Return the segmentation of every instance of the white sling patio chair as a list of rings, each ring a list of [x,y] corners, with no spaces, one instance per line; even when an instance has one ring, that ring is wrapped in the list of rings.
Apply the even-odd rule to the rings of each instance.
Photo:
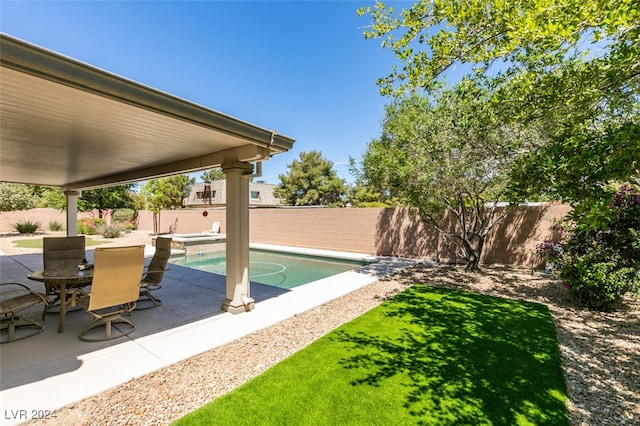
[[[219,234],[221,225],[220,221],[214,221],[212,224],[212,225],[211,229],[202,231],[203,234]]]

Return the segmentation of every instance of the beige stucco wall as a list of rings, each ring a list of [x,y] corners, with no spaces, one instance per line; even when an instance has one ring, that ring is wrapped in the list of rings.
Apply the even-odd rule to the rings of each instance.
[[[389,255],[436,259],[444,262],[456,260],[447,249],[437,231],[428,225],[411,218],[406,209],[361,208],[265,208],[250,210],[250,240],[253,242],[336,250],[381,255]],[[563,217],[570,209],[565,205],[549,205],[518,208],[510,218],[498,227],[488,240],[484,251],[483,262],[513,264],[533,267],[540,265],[540,259],[531,253],[537,243],[551,236],[550,228],[556,219]],[[186,209],[162,211],[160,217],[160,233],[199,233],[210,228],[213,221],[221,221],[221,233],[226,233],[226,211],[222,208]],[[51,220],[65,221],[64,214],[54,209],[36,209],[22,212],[0,212],[0,232],[12,232],[11,225],[21,219],[37,220],[45,226]],[[152,212],[142,211],[139,215],[138,229],[152,231],[154,226]]]

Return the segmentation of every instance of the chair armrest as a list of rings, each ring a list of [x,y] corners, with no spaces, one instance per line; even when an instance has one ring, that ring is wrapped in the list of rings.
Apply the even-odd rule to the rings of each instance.
[[[6,294],[11,292],[22,291],[26,290],[29,291],[33,291],[27,286],[25,284],[13,282],[7,282],[5,283],[0,283],[0,286],[17,286],[22,287],[22,289],[8,290],[4,291],[0,291],[2,294]]]
[[[45,295],[39,292],[35,291],[31,289],[27,286],[21,283],[8,282],[6,283],[1,283],[0,286],[17,286],[22,287],[17,289],[9,290],[1,290],[0,293],[2,296],[6,296],[7,294],[16,293],[29,293],[40,296],[46,304],[49,302],[49,298]]]
[[[30,304],[38,303],[40,302],[35,300],[38,299],[47,305],[51,302],[51,299],[46,295],[31,289],[27,286],[23,284],[19,283],[7,282],[9,283],[1,283],[0,286],[14,286],[21,287],[16,289],[8,290],[4,290],[0,291],[2,298],[3,305],[7,300],[12,299],[18,300],[20,298],[24,301],[30,299],[25,295],[30,295],[37,299],[32,300]],[[18,293],[23,296],[17,296],[7,297],[8,294]]]
[[[148,269],[145,273],[145,274],[157,272],[164,272],[168,270],[169,270],[169,268],[165,268],[163,269]]]
[[[80,295],[80,297],[85,297],[89,296],[90,293],[85,292],[84,290],[80,288],[81,289],[74,290],[71,296],[70,306],[74,308],[77,304],[78,295]]]

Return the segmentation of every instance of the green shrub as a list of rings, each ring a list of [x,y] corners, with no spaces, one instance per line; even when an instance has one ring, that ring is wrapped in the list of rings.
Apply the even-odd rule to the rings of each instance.
[[[569,229],[568,238],[561,248],[555,275],[569,291],[570,295],[575,299],[579,306],[600,310],[611,310],[622,301],[626,293],[638,293],[640,289],[640,219],[640,192],[632,186],[623,185],[608,206],[600,209],[593,209],[594,214],[585,214]]]
[[[126,208],[124,209],[119,209],[114,211],[112,215],[112,223],[116,223],[122,226],[122,229],[127,232],[136,229],[135,223],[135,210]]]
[[[77,230],[78,234],[91,235],[95,235],[96,233],[96,229],[92,225],[92,223],[90,224],[83,220],[78,220],[77,225]]]
[[[27,219],[15,223],[13,226],[14,229],[21,234],[35,233],[40,226],[40,222],[33,222]]]
[[[124,230],[129,231],[135,230],[136,228],[135,224],[131,222],[126,222],[122,223]]]
[[[626,293],[637,291],[640,281],[637,271],[633,268],[624,266],[620,259],[607,259],[602,252],[595,250],[581,256],[569,256],[557,273],[557,277],[561,280],[579,306],[603,311],[610,310],[620,303]]]
[[[51,220],[48,225],[48,229],[51,231],[62,231],[64,230],[64,226],[62,223],[55,220]]]
[[[131,209],[116,209],[112,214],[112,221],[122,223],[133,222],[135,218],[135,210]]]

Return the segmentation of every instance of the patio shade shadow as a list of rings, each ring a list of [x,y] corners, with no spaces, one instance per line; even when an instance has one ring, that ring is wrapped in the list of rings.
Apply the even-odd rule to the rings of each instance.
[[[65,328],[63,333],[57,333],[58,315],[48,314],[44,320],[45,330],[39,334],[30,338],[2,345],[0,349],[2,378],[0,389],[4,390],[74,371],[82,366],[81,358],[88,354],[168,330],[222,314],[221,305],[226,295],[224,276],[171,264],[164,277],[162,288],[155,293],[164,303],[157,308],[145,310],[134,310],[131,319],[138,327],[129,336],[104,342],[83,342],[78,339],[78,335],[91,321],[91,316],[81,310],[69,311],[65,319]],[[44,291],[44,284],[27,279],[27,273],[42,268],[42,254],[28,254],[12,256],[0,256],[3,281],[21,282],[38,291]],[[251,283],[252,298],[259,302],[287,293],[289,290],[269,286],[257,283]],[[92,262],[93,250],[87,250],[88,260]]]

